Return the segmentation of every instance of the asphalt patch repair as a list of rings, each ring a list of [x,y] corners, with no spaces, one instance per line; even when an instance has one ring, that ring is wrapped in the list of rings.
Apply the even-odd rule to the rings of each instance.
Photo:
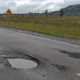
[[[68,56],[78,59],[80,59],[80,53],[75,52],[75,53],[65,51],[61,50],[60,51],[61,53],[68,54]]]

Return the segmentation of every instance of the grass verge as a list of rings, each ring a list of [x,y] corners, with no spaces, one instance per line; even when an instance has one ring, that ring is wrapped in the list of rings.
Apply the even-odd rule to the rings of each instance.
[[[62,26],[58,26],[56,27],[52,25],[40,24],[41,23],[35,24],[37,23],[31,23],[19,22],[15,22],[11,21],[13,22],[9,21],[0,21],[0,26],[10,27],[11,28],[15,28],[19,29],[32,31],[46,34],[54,35],[63,37],[67,38],[78,39],[80,40],[80,27],[72,27]]]

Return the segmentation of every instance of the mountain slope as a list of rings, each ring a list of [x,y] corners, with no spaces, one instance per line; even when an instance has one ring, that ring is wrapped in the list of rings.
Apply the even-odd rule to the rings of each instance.
[[[65,8],[63,8],[64,12],[64,14],[72,14],[79,15],[80,13],[80,4],[76,4],[78,5],[71,5]],[[54,11],[56,12],[51,12],[54,14],[60,14],[60,11]]]

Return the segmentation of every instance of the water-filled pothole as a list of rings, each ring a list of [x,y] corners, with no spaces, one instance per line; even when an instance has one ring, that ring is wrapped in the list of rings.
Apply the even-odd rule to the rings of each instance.
[[[33,61],[29,60],[21,59],[8,59],[9,62],[13,68],[24,69],[34,68],[37,67],[37,63]]]

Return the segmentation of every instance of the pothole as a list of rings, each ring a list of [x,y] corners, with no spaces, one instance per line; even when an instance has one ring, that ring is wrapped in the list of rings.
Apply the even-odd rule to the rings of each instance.
[[[9,64],[10,64],[9,67],[13,68],[22,69],[26,69],[39,67],[37,66],[40,64],[39,60],[34,57],[30,56],[26,54],[24,54],[20,52],[9,51],[7,52],[6,50],[5,52],[1,52],[0,57],[3,58],[7,59]]]
[[[8,59],[9,63],[11,64],[12,68],[22,69],[26,69],[33,68],[37,67],[37,63],[31,60],[21,59]]]
[[[74,52],[75,53],[64,51],[65,50],[60,50],[61,53],[68,54],[68,56],[78,59],[80,59],[80,53]]]

